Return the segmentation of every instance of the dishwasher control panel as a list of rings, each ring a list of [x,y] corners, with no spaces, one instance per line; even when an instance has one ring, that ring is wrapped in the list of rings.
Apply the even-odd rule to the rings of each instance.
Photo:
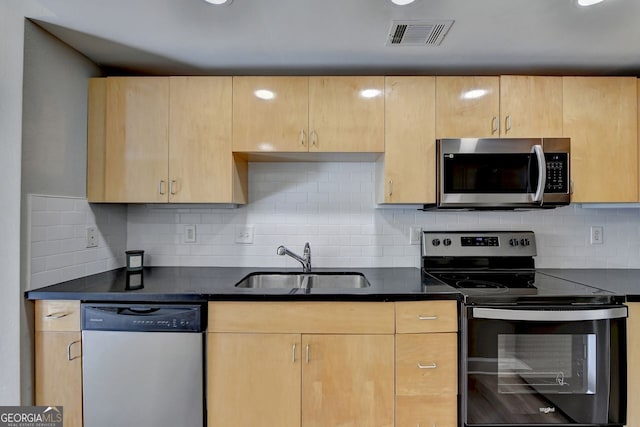
[[[204,309],[199,305],[143,304],[88,304],[82,304],[82,330],[90,330],[144,332],[202,332],[206,323],[203,318]]]

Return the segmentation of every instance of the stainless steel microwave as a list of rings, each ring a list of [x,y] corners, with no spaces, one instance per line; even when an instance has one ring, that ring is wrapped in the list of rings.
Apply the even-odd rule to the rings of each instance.
[[[513,209],[550,208],[569,204],[571,196],[570,161],[570,138],[514,138],[506,139],[478,138],[463,138],[461,139],[440,139],[436,141],[437,153],[437,208],[482,209]]]

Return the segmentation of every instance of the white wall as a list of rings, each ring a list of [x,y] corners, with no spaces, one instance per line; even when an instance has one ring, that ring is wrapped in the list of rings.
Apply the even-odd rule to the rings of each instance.
[[[24,16],[35,9],[35,3],[30,0],[5,0],[0,3],[0,70],[0,183],[0,198],[3,208],[0,217],[0,274],[1,280],[0,289],[0,405],[14,405],[20,403],[20,358],[21,308],[23,304],[20,282],[20,190],[21,168],[21,136]]]
[[[298,267],[297,263],[289,258],[275,255],[277,246],[283,243],[295,251],[301,251],[306,240],[311,243],[314,267],[419,267],[420,257],[419,246],[409,245],[409,230],[412,225],[434,230],[453,229],[522,229],[536,231],[538,246],[537,266],[541,268],[640,268],[640,209],[585,209],[578,205],[549,210],[517,212],[423,212],[416,209],[376,209],[374,201],[374,163],[251,163],[249,169],[249,204],[238,209],[217,209],[209,206],[133,205],[128,206],[128,249],[145,249],[145,262],[150,265],[209,266]],[[237,226],[254,225],[254,244],[235,244]],[[604,245],[590,246],[589,235],[591,225],[604,226]],[[197,243],[184,243],[184,225],[196,225]]]

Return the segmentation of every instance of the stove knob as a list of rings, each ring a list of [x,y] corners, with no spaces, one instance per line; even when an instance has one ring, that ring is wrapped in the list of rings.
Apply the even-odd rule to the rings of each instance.
[[[451,239],[447,238],[445,240],[444,238],[443,244],[446,246],[450,246],[452,242],[451,243]]]
[[[509,244],[514,247],[519,245],[519,243],[518,239],[515,239],[513,238],[509,240]]]
[[[432,241],[432,245],[435,246],[439,246],[440,244],[440,239],[433,239]]]
[[[522,238],[520,242],[522,246],[529,246],[530,244],[530,240],[525,238]]]

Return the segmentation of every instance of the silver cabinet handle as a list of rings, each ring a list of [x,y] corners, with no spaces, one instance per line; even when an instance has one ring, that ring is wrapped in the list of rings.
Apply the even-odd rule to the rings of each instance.
[[[67,348],[67,357],[70,362],[76,358],[80,357],[81,356],[76,356],[72,357],[71,352],[72,346],[77,343],[79,343],[82,341],[78,340],[77,340],[70,342]]]
[[[436,369],[437,367],[436,363],[433,363],[429,365],[422,365],[419,361],[417,364],[419,369]]]
[[[305,142],[306,136],[304,129],[303,128],[300,132],[300,142],[304,147],[306,140]]]
[[[511,115],[507,115],[505,119],[505,133],[508,133],[511,129],[512,125],[511,120]]]
[[[438,318],[438,316],[426,316],[418,315],[418,319],[421,320],[437,320]]]
[[[171,195],[175,195],[176,194],[175,189],[176,180],[171,180],[169,184],[169,191]]]
[[[311,142],[313,146],[317,146],[317,133],[315,129],[310,132],[311,140]]]
[[[492,120],[491,133],[494,134],[499,131],[499,123],[498,118],[497,116],[493,116]]]
[[[59,319],[70,315],[72,313],[70,312],[54,312],[56,313],[51,313],[45,316],[46,318],[55,319]]]
[[[294,343],[292,347],[292,361],[295,365],[296,359],[296,343]]]
[[[570,194],[573,195],[574,193],[574,182],[572,179],[570,182]]]
[[[164,195],[165,194],[164,185],[165,181],[164,180],[160,180],[159,182],[159,186],[158,190],[160,195]]]
[[[393,194],[393,180],[389,180],[389,196],[391,197]]]
[[[306,362],[308,365],[310,358],[310,346],[308,343],[306,346]]]

